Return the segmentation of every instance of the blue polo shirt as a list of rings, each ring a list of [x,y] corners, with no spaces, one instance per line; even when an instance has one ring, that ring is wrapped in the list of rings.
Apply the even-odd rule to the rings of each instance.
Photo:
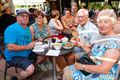
[[[16,22],[17,23],[15,23],[11,25],[5,30],[4,35],[5,50],[5,57],[7,61],[10,61],[12,57],[17,56],[21,56],[28,57],[31,52],[31,50],[27,50],[17,51],[12,51],[8,50],[7,45],[8,44],[15,44],[20,46],[27,45],[31,42],[32,42],[32,35],[30,31],[29,27],[24,28]]]

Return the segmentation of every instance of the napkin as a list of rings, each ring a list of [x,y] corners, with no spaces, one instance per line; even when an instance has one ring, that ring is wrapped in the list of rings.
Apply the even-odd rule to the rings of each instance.
[[[58,56],[60,54],[60,50],[50,50],[45,54],[48,56]]]

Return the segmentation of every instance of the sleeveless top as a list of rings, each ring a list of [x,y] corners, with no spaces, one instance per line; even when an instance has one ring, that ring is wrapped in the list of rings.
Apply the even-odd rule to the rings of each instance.
[[[49,35],[47,28],[47,25],[45,24],[44,23],[41,30],[40,31],[39,27],[36,22],[33,24],[32,23],[34,30],[34,35],[35,39],[37,39],[41,37],[42,38],[47,38]]]

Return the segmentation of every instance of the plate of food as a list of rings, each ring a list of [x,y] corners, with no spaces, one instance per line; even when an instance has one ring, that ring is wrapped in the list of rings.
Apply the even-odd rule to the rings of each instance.
[[[67,49],[72,49],[74,45],[70,42],[68,42],[62,46],[64,47],[62,48]]]

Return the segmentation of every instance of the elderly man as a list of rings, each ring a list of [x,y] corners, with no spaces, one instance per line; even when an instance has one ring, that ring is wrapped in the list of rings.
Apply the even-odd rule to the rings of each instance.
[[[29,27],[27,25],[29,21],[29,15],[27,11],[25,10],[21,10],[23,9],[17,11],[17,17],[16,15],[17,22],[9,26],[8,27],[5,31],[4,34],[5,51],[5,57],[8,64],[12,65],[16,65],[23,70],[19,72],[19,74],[18,79],[22,80],[26,78],[31,75],[34,71],[34,68],[35,70],[33,63],[32,65],[32,61],[29,60],[28,57],[31,52],[31,50],[34,46],[35,42],[32,42],[32,37]]]
[[[98,28],[97,28],[95,24],[94,26],[94,24],[90,22],[88,16],[89,16],[88,13],[89,15],[88,10],[84,9],[80,9],[77,13],[76,18],[76,23],[78,23],[77,29],[76,30],[77,34],[73,34],[73,39],[72,37],[71,42],[75,44],[76,43],[76,39],[79,38],[83,43],[84,41],[85,45],[90,46],[91,43],[95,40],[96,40],[99,34]],[[80,56],[75,58],[81,58],[79,57],[86,53],[87,52],[84,52],[82,48],[75,47],[73,51],[73,52],[72,56],[71,53],[68,58],[68,63],[71,64],[73,63],[75,59],[74,60],[76,54],[77,57],[78,55]]]

